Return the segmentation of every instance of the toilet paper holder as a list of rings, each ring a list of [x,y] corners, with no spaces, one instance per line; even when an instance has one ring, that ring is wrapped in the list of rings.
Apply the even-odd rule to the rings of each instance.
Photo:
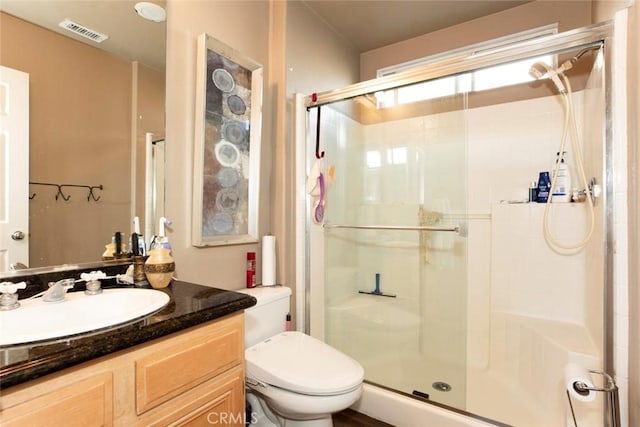
[[[618,388],[613,378],[608,374],[606,372],[594,370],[589,370],[590,373],[600,375],[604,377],[605,383],[605,387],[597,387],[588,385],[580,381],[574,381],[572,384],[574,391],[580,395],[585,396],[592,392],[601,392],[606,394],[607,409],[609,413],[609,423],[604,425],[611,427],[620,427],[620,413],[618,395]],[[569,390],[566,391],[575,427],[578,427],[573,407]]]

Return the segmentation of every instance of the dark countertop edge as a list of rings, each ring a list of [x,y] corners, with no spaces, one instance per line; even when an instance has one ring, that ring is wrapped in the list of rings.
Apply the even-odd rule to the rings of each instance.
[[[0,369],[0,390],[36,379],[119,351],[128,349],[169,335],[240,311],[255,305],[255,299],[247,295],[238,293],[238,299],[162,321],[141,328],[135,331],[127,331],[121,334],[116,333],[121,329],[126,330],[129,325],[123,325],[103,335],[107,338],[101,338],[99,333],[85,344],[67,351],[60,351]],[[136,323],[154,315],[150,314],[143,319],[139,319]]]

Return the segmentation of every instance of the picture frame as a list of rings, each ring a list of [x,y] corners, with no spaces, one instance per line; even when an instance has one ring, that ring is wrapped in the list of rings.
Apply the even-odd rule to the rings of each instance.
[[[197,55],[194,158],[192,212],[192,245],[197,247],[252,243],[258,242],[258,219],[263,86],[263,66],[205,33],[199,36],[197,44]]]

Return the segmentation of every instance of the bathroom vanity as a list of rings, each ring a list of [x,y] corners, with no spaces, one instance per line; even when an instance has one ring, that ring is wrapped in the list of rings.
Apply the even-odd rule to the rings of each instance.
[[[243,294],[174,280],[164,291],[171,297],[169,303],[158,312],[126,324],[67,338],[23,345],[0,347],[0,426],[18,426],[47,425],[157,426],[203,424],[244,425],[244,309],[255,305],[255,299]]]

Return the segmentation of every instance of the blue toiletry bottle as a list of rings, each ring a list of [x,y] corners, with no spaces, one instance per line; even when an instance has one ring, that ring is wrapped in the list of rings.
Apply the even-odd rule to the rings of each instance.
[[[539,173],[538,185],[537,200],[538,203],[546,203],[550,194],[551,182],[549,172],[545,171]]]

